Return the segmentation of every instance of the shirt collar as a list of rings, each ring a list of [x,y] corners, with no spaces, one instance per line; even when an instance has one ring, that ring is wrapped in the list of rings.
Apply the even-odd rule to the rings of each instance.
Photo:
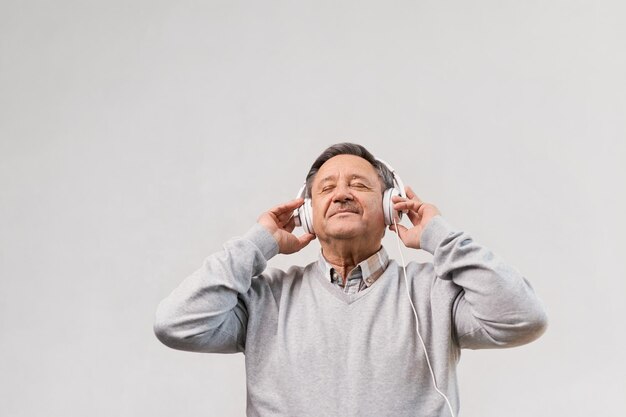
[[[356,274],[361,274],[363,280],[368,287],[372,285],[383,273],[387,267],[389,260],[386,250],[381,245],[381,249],[369,257],[358,264],[349,274],[348,279]],[[318,260],[318,264],[323,272],[325,279],[332,283],[332,273],[334,269],[330,263],[324,257],[321,248],[320,250]]]

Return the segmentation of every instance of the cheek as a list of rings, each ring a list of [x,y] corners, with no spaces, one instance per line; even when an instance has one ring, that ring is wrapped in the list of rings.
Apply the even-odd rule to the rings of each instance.
[[[378,210],[376,209],[378,209],[382,210],[382,196],[377,196],[379,197],[371,198],[367,199],[367,203],[366,203],[370,209]]]
[[[382,198],[378,198],[380,199],[375,199],[369,202],[368,205],[369,212],[375,217],[379,217],[383,218],[384,216],[383,211]]]
[[[325,200],[317,198],[315,200],[311,202],[312,212],[313,212],[312,216],[314,219],[323,217],[326,210],[327,205],[325,201]]]

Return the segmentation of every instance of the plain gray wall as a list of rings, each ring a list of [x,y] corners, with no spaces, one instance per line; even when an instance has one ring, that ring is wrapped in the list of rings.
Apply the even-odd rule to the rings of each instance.
[[[550,323],[547,333],[534,344],[507,350],[464,351],[460,364],[461,416],[624,416],[625,401],[625,225],[626,199],[624,195],[626,112],[625,6],[619,1],[262,1],[0,1],[0,416],[242,416],[245,412],[245,356],[178,352],[161,345],[151,331],[157,303],[229,238],[245,233],[262,211],[294,197],[312,161],[327,145],[346,140],[359,142],[390,163],[421,198],[438,206],[446,218],[522,270],[548,308]],[[280,267],[311,262],[320,248],[316,241],[299,254],[273,258],[271,265]],[[427,261],[426,253],[404,249],[407,259]],[[392,257],[399,258],[390,232],[384,242]]]

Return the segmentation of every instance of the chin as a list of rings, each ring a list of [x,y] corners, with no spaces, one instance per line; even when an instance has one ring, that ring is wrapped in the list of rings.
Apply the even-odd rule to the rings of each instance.
[[[352,232],[339,232],[335,233],[327,233],[327,236],[332,239],[339,240],[351,240],[357,237],[362,235],[363,234]]]
[[[333,225],[326,228],[326,236],[337,239],[351,239],[360,236],[364,236],[365,232],[362,225],[350,224],[343,224],[339,225]]]

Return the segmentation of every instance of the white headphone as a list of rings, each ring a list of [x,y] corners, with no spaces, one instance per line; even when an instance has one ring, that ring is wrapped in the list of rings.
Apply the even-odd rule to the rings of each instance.
[[[401,219],[403,211],[398,212],[393,208],[392,196],[400,196],[406,198],[406,194],[402,180],[392,167],[386,162],[380,159],[376,158],[377,161],[385,165],[392,174],[393,178],[394,187],[385,189],[382,200],[385,223],[388,226],[393,224],[394,218]],[[303,198],[305,203],[294,211],[293,215],[296,226],[300,226],[304,228],[305,233],[309,233],[314,234],[313,221],[313,214],[311,201],[311,197],[305,197],[306,187],[306,179],[305,182],[297,194],[296,198]]]

